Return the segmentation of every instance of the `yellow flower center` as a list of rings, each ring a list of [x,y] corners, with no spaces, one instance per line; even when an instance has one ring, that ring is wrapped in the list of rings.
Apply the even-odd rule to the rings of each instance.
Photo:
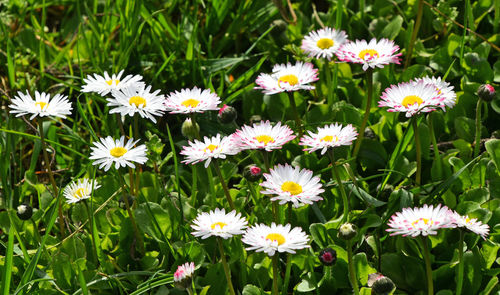
[[[141,105],[143,105],[144,108],[146,105],[146,101],[143,97],[139,96],[132,96],[129,100],[129,104],[132,105],[136,105],[134,106],[138,107]]]
[[[128,150],[122,147],[115,147],[110,150],[111,157],[112,156],[116,158],[123,156],[127,151]]]
[[[49,104],[45,102],[36,102],[35,105],[40,107],[40,108],[42,111],[45,107],[46,106]]]
[[[467,217],[465,221],[466,223],[470,223],[471,220],[469,220],[471,219]]]
[[[80,199],[84,196],[85,192],[84,188],[80,188],[74,193],[74,197],[78,199]]]
[[[278,247],[279,246],[285,243],[286,240],[284,236],[278,233],[271,233],[266,236],[266,240],[270,240],[275,241],[278,243]]]
[[[200,102],[201,101],[199,101],[195,99],[189,98],[191,99],[187,99],[180,104],[186,107],[190,107],[194,108],[197,107]]]
[[[334,45],[334,41],[332,39],[328,38],[321,38],[321,39],[317,41],[317,46],[322,49],[327,49],[333,46]]]
[[[299,83],[298,77],[292,74],[288,74],[290,75],[285,75],[280,77],[278,81],[278,86],[281,87],[281,85],[280,84],[284,82],[288,83],[291,86],[293,86]]]
[[[419,103],[417,104],[419,105],[424,102],[423,101],[419,96],[413,95],[409,95],[411,96],[406,96],[402,101],[402,105],[406,107],[408,107],[415,104],[415,103]]]
[[[120,84],[120,80],[115,80],[111,79],[113,80],[109,80],[105,82],[110,86],[114,84],[117,85],[118,85],[119,82]]]
[[[213,230],[217,227],[221,228],[219,229],[223,229],[223,227],[227,225],[226,223],[222,222],[215,222],[217,223],[213,223],[211,226],[212,231]]]
[[[204,150],[205,153],[207,150],[211,150],[209,151],[212,152],[219,146],[211,144],[207,146]]]
[[[379,57],[379,55],[377,51],[373,49],[365,49],[361,51],[360,50],[359,57],[364,60],[364,58],[365,60],[367,55],[368,55],[373,58],[374,56]]]
[[[275,140],[270,136],[266,135],[259,135],[254,138],[260,143],[264,143],[266,145],[271,142],[272,144]]]
[[[426,218],[420,218],[411,223],[414,228],[416,224],[418,224],[422,221],[423,221],[425,225],[431,224],[429,225],[431,225],[435,223],[431,220]]]
[[[337,142],[339,140],[337,136],[333,137],[332,135],[327,135],[320,139],[320,141],[326,141],[330,142],[334,141]]]
[[[281,187],[282,190],[288,192],[293,195],[297,195],[303,192],[302,187],[301,185],[292,181],[287,181],[283,183]]]

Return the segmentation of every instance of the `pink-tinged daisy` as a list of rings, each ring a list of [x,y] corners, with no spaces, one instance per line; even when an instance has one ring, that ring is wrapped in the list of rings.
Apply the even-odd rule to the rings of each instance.
[[[438,106],[445,110],[445,98],[440,94],[438,92],[436,88],[433,84],[427,84],[422,80],[416,82],[413,81],[404,83],[400,83],[397,85],[393,85],[385,90],[382,94],[381,99],[378,104],[379,107],[389,107],[388,112],[406,112],[406,117],[410,117],[421,112],[429,112],[434,111]]]
[[[37,116],[43,117],[48,116],[66,118],[66,115],[70,115],[72,108],[71,104],[68,100],[68,97],[63,95],[58,94],[54,95],[51,100],[51,95],[44,92],[40,93],[35,90],[35,99],[32,98],[27,90],[25,95],[19,91],[17,95],[12,100],[12,104],[8,106],[12,109],[9,113],[16,114],[16,117],[31,114],[30,121]]]
[[[279,201],[280,206],[290,201],[296,209],[297,208],[305,204],[311,204],[322,199],[323,198],[319,195],[324,192],[319,176],[313,177],[313,173],[311,170],[303,169],[302,170],[298,167],[294,168],[287,164],[283,165],[278,165],[271,169],[269,174],[264,173],[265,181],[260,184],[264,189],[261,193],[272,195],[271,201]]]
[[[350,124],[344,127],[340,124],[336,123],[334,124],[326,125],[318,128],[317,133],[315,133],[308,131],[309,135],[304,135],[301,139],[299,145],[308,146],[310,148],[305,148],[304,151],[312,152],[321,149],[321,153],[322,155],[326,152],[328,148],[331,148],[344,145],[351,145],[353,141],[357,138],[358,133],[357,133],[355,128]]]
[[[114,107],[108,112],[113,113],[120,113],[122,117],[126,115],[133,116],[136,112],[143,118],[147,118],[156,123],[156,120],[154,116],[162,116],[164,111],[164,96],[159,94],[160,90],[157,90],[151,93],[151,86],[146,87],[142,84],[133,84],[119,90],[112,90],[112,98],[107,98],[108,103],[107,106]]]
[[[455,211],[451,211],[450,213],[450,217],[456,225],[457,227],[464,228],[474,233],[480,235],[485,240],[489,233],[489,227],[487,224],[483,224],[482,222],[477,220],[476,218],[472,219],[470,219],[468,215],[464,216],[463,216],[459,214]]]
[[[301,48],[304,52],[308,53],[308,57],[321,58],[326,58],[331,61],[332,56],[334,56],[339,47],[347,41],[347,34],[343,31],[337,31],[335,28],[326,27],[319,30],[310,32],[307,36],[304,37]]]
[[[94,160],[93,165],[100,165],[99,170],[104,167],[104,171],[108,171],[114,162],[116,169],[128,166],[135,169],[134,161],[140,164],[144,164],[147,160],[146,153],[146,146],[144,145],[133,147],[139,140],[135,141],[131,137],[125,144],[125,138],[123,135],[120,139],[115,140],[110,136],[104,138],[100,138],[100,142],[94,142],[94,146],[90,148],[92,151],[89,159]]]
[[[423,81],[425,84],[429,84],[433,85],[436,89],[438,93],[443,99],[441,103],[451,108],[456,104],[456,94],[453,89],[455,88],[449,84],[451,83],[446,82],[439,77],[438,78],[425,76],[427,77],[421,78],[419,78],[415,79],[415,82]]]
[[[106,72],[104,72],[104,76],[94,74],[94,76],[88,75],[84,81],[86,84],[82,86],[81,92],[93,92],[97,93],[102,96],[106,95],[114,90],[119,90],[125,87],[132,85],[143,85],[142,79],[142,75],[128,75],[123,78],[124,69],[117,74],[113,74],[111,76]]]
[[[280,149],[283,145],[296,137],[291,129],[287,125],[281,126],[280,121],[274,126],[271,125],[270,121],[262,122],[254,124],[252,127],[245,125],[234,133],[235,138],[239,143],[241,149],[265,149],[266,151],[270,151],[274,149]]]
[[[227,155],[234,155],[238,153],[240,149],[234,137],[234,135],[223,137],[219,134],[215,135],[217,136],[211,138],[205,137],[203,142],[195,139],[193,142],[189,141],[189,146],[184,146],[180,154],[185,155],[186,159],[181,162],[188,164],[194,164],[199,162],[206,161],[204,165],[206,169],[211,162],[212,158],[218,158],[225,159]]]
[[[318,80],[318,70],[314,68],[311,63],[307,63],[297,62],[294,66],[291,63],[285,64],[278,64],[273,67],[271,74],[262,73],[257,77],[256,82],[259,85],[253,89],[262,89],[264,94],[274,94],[286,91],[297,91],[302,89],[309,90],[316,88],[308,84]]]
[[[221,210],[217,208],[215,210],[208,213],[204,212],[199,214],[191,226],[195,231],[191,233],[196,237],[200,237],[203,239],[213,236],[220,237],[226,239],[230,238],[235,235],[243,234],[247,226],[247,220],[234,210],[226,214],[225,209]]]
[[[415,237],[419,235],[427,236],[428,235],[436,235],[438,229],[445,228],[452,228],[456,226],[450,216],[448,207],[439,205],[435,208],[426,204],[420,208],[405,208],[400,212],[394,214],[388,224],[390,228],[385,230],[392,233],[389,235],[399,235]]]
[[[174,286],[181,289],[186,289],[191,290],[192,278],[193,275],[195,270],[195,266],[194,262],[187,262],[182,265],[178,266],[178,267],[174,274]],[[191,294],[191,291],[188,291],[189,294]]]
[[[171,113],[203,113],[204,111],[215,110],[219,110],[218,104],[221,104],[220,97],[215,93],[213,93],[208,89],[203,90],[196,87],[192,89],[184,89],[170,93],[166,98],[164,104],[167,110]]]
[[[251,246],[245,249],[248,250],[256,250],[256,252],[263,252],[272,257],[277,252],[281,253],[286,252],[294,254],[296,249],[298,250],[310,247],[308,244],[309,238],[299,226],[292,229],[290,224],[284,225],[273,223],[269,226],[262,224],[258,224],[248,229],[242,238],[242,242]]]
[[[399,64],[401,53],[395,54],[399,49],[399,46],[395,45],[393,41],[386,39],[382,39],[378,41],[374,38],[369,42],[362,40],[350,41],[342,45],[337,52],[337,57],[342,61],[362,64],[363,71],[366,71],[369,67],[373,68],[377,67],[381,68],[385,65],[392,63]]]

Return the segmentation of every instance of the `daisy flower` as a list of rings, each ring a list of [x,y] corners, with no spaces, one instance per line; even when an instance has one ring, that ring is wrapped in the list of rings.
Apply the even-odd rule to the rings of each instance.
[[[309,135],[304,135],[300,140],[299,145],[310,146],[309,148],[305,148],[304,151],[312,152],[321,149],[321,156],[326,152],[328,148],[340,146],[345,145],[351,145],[353,141],[357,138],[358,133],[357,133],[355,128],[350,124],[344,127],[343,128],[341,124],[335,123],[336,124],[326,125],[317,129],[317,133],[315,133],[308,131]]]
[[[266,189],[260,192],[264,194],[276,195],[271,197],[271,201],[279,201],[280,206],[290,201],[296,209],[297,208],[305,204],[311,204],[316,201],[322,200],[320,194],[324,192],[319,177],[313,177],[313,173],[311,170],[303,169],[302,170],[298,167],[294,168],[287,164],[283,165],[278,165],[271,169],[269,174],[263,174],[266,180],[259,185]]]
[[[133,116],[136,112],[143,118],[147,118],[156,123],[156,120],[154,116],[159,116],[163,115],[164,109],[164,96],[159,94],[160,90],[157,90],[151,93],[151,86],[144,87],[146,86],[143,84],[133,84],[118,90],[111,91],[113,98],[107,98],[108,103],[107,106],[114,107],[110,111],[110,113],[120,113],[122,117],[126,115]]]
[[[339,47],[347,41],[347,34],[343,31],[338,31],[333,28],[326,27],[319,30],[310,32],[307,36],[304,37],[301,48],[304,52],[308,53],[308,57],[321,58],[326,58],[331,61],[332,56],[334,56]]]
[[[199,162],[206,161],[204,166],[207,168],[211,162],[212,158],[218,158],[225,159],[227,155],[233,155],[237,154],[240,150],[237,145],[235,141],[234,136],[228,136],[221,139],[221,135],[217,134],[216,136],[211,138],[205,137],[203,142],[195,139],[193,142],[189,141],[189,146],[184,146],[180,154],[185,155],[186,159],[181,162],[188,164],[194,164]]]
[[[487,224],[483,224],[480,220],[479,222],[475,217],[474,219],[470,219],[468,215],[464,216],[460,215],[456,211],[452,211],[451,213],[450,211],[450,216],[453,221],[456,225],[456,226],[461,228],[465,228],[470,231],[481,236],[485,241],[487,239],[486,238],[489,233],[489,227]]]
[[[92,189],[96,189],[100,187],[97,181],[92,181],[86,178],[78,179],[77,183],[74,181],[69,184],[64,191],[64,195],[68,204],[75,203],[80,201],[91,197]]]
[[[286,91],[310,90],[316,88],[308,84],[318,80],[318,70],[313,68],[312,63],[307,63],[297,62],[294,66],[291,63],[285,64],[278,64],[273,67],[271,74],[262,73],[257,77],[256,82],[259,85],[253,89],[263,89],[263,93],[268,94],[274,94]]]
[[[443,99],[442,104],[443,104],[451,108],[456,104],[456,93],[453,91],[454,87],[449,85],[451,84],[447,82],[446,82],[439,77],[438,78],[425,76],[427,77],[414,79],[416,83],[422,81],[426,84],[430,84],[434,86],[436,89],[438,93],[438,95],[442,96]]]
[[[350,41],[342,45],[337,52],[337,57],[342,61],[362,64],[362,67],[365,72],[369,67],[373,68],[377,67],[381,68],[385,65],[392,63],[399,64],[399,57],[402,53],[394,54],[399,50],[399,46],[395,45],[393,41],[386,39],[382,39],[378,41],[374,38],[368,42],[365,40]]]
[[[420,208],[405,208],[400,212],[394,214],[388,224],[390,228],[385,230],[392,233],[389,235],[399,235],[415,237],[419,235],[427,236],[428,235],[436,235],[438,229],[445,228],[452,228],[456,226],[450,216],[448,207],[439,205],[435,208],[432,206],[425,205]]]
[[[203,113],[204,111],[215,110],[219,110],[218,104],[221,104],[220,97],[215,93],[213,93],[208,89],[203,90],[196,87],[192,89],[182,89],[180,92],[176,91],[169,94],[164,102],[165,108],[173,114],[176,113],[197,113],[195,112]]]
[[[224,209],[221,210],[217,208],[215,210],[208,213],[204,212],[199,214],[191,226],[194,230],[193,235],[205,239],[212,236],[220,237],[226,239],[233,237],[231,236],[242,234],[247,226],[247,220],[234,210],[226,214]]]
[[[16,114],[16,117],[31,114],[30,121],[37,116],[43,117],[50,116],[66,118],[66,116],[71,114],[72,107],[66,96],[58,94],[54,95],[51,100],[50,94],[42,92],[35,91],[35,99],[32,98],[27,90],[25,95],[19,91],[17,95],[12,100],[12,104],[8,106],[12,109],[9,113]]]
[[[280,149],[283,145],[296,137],[291,129],[287,125],[281,126],[280,121],[274,126],[271,125],[270,121],[262,122],[255,124],[252,127],[245,125],[239,130],[235,131],[235,138],[239,143],[241,149],[265,149],[266,151],[270,151],[274,149]]]
[[[92,152],[89,159],[94,160],[93,165],[100,165],[99,169],[104,167],[104,171],[108,171],[114,162],[116,169],[127,166],[135,168],[133,161],[143,165],[147,160],[146,153],[146,146],[144,145],[133,147],[139,140],[135,141],[131,137],[125,145],[125,138],[123,135],[119,140],[115,140],[110,136],[104,138],[100,138],[100,142],[95,142],[93,147],[91,147]]]
[[[187,262],[182,265],[179,265],[177,269],[174,274],[174,285],[179,288],[188,288],[191,283],[191,278],[193,275],[195,270],[195,266],[194,262]]]
[[[104,76],[94,74],[94,76],[88,75],[84,81],[86,84],[82,86],[81,92],[93,92],[97,93],[102,96],[106,95],[114,90],[119,90],[125,87],[132,85],[145,85],[141,81],[143,76],[137,75],[128,75],[123,78],[121,78],[124,72],[124,69],[117,74],[118,75],[114,74],[110,77],[107,72],[104,72]]]
[[[410,117],[421,112],[429,112],[434,111],[436,107],[440,107],[445,111],[445,99],[440,93],[439,95],[436,87],[432,84],[427,84],[422,80],[415,82],[400,83],[397,85],[393,85],[385,90],[382,94],[381,99],[378,104],[379,107],[389,107],[388,112],[406,112],[406,117]]]
[[[310,238],[304,233],[300,227],[296,227],[292,229],[290,224],[284,225],[278,224],[277,226],[274,222],[269,226],[260,223],[248,229],[242,238],[242,242],[251,246],[245,249],[248,250],[256,250],[256,252],[264,252],[270,256],[273,256],[277,250],[277,252],[286,252],[294,254],[296,250],[311,247],[307,244]]]

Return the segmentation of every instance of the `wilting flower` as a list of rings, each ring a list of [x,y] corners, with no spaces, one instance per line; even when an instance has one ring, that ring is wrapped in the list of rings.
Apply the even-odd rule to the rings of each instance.
[[[156,120],[154,116],[159,116],[163,115],[164,109],[164,96],[159,94],[160,90],[157,90],[151,93],[151,86],[146,87],[142,84],[133,84],[118,90],[112,91],[112,98],[107,98],[108,104],[106,105],[112,107],[109,113],[120,113],[122,117],[126,115],[133,116],[136,112],[143,118],[147,118],[156,123]]]
[[[135,141],[131,137],[125,145],[125,138],[123,135],[119,140],[115,140],[110,136],[104,138],[100,138],[100,142],[95,142],[94,147],[90,147],[92,151],[89,159],[94,160],[93,165],[99,165],[100,170],[103,166],[105,171],[109,170],[109,169],[114,162],[116,169],[127,166],[135,168],[133,161],[143,165],[147,160],[146,153],[146,146],[144,145],[133,147],[139,140]]]
[[[451,211],[450,213],[450,217],[453,221],[456,226],[460,228],[464,228],[474,233],[480,235],[485,240],[489,233],[489,227],[487,224],[483,224],[482,222],[477,220],[476,218],[470,219],[468,215],[463,216],[459,214],[455,211]]]
[[[399,64],[399,57],[402,53],[394,54],[399,50],[399,46],[395,45],[393,41],[386,39],[382,39],[378,41],[374,38],[369,42],[362,40],[350,41],[344,44],[338,49],[337,54],[338,58],[343,61],[362,64],[363,71],[366,71],[369,67],[373,68],[377,67],[381,68],[385,65],[392,63]]]
[[[104,76],[94,74],[94,76],[88,75],[84,82],[87,84],[82,87],[81,92],[93,92],[97,93],[102,96],[106,95],[114,90],[119,90],[125,87],[132,85],[138,86],[139,85],[145,85],[141,81],[143,76],[137,75],[128,75],[123,78],[120,77],[124,74],[124,69],[117,74],[118,75],[114,74],[110,77],[107,72],[104,72]]]
[[[392,216],[388,224],[390,228],[385,230],[392,233],[390,235],[399,235],[415,237],[419,235],[425,236],[430,235],[436,235],[438,230],[442,228],[452,228],[456,226],[450,216],[448,207],[439,205],[435,208],[426,204],[420,208],[404,208],[402,212],[398,212]]]
[[[185,155],[186,159],[181,162],[188,164],[194,164],[205,160],[205,168],[207,168],[213,158],[218,158],[225,159],[227,155],[233,155],[237,154],[240,150],[233,136],[228,136],[221,138],[220,134],[215,135],[217,136],[211,138],[205,137],[203,142],[195,139],[193,142],[189,141],[189,146],[184,146],[180,154]]]
[[[78,179],[77,183],[74,181],[69,184],[64,191],[64,195],[68,204],[75,203],[80,201],[91,197],[92,191],[100,187],[97,181],[92,181],[86,178]]]
[[[247,226],[247,220],[234,210],[226,214],[224,209],[221,210],[217,208],[215,210],[208,213],[204,212],[199,214],[191,226],[195,231],[191,233],[196,237],[200,237],[203,239],[213,236],[220,237],[226,239],[233,237],[231,236],[242,234]]]
[[[351,145],[353,141],[357,138],[358,133],[357,133],[355,128],[350,124],[344,127],[340,124],[336,123],[335,124],[327,125],[318,128],[316,133],[309,131],[308,132],[309,135],[304,135],[301,139],[299,145],[309,146],[310,147],[303,150],[311,152],[321,149],[322,156],[327,150],[329,148],[345,145]]]
[[[318,80],[317,71],[311,63],[307,63],[297,62],[294,66],[291,63],[285,64],[278,64],[273,67],[271,74],[261,73],[256,80],[258,86],[254,89],[263,89],[264,94],[274,94],[286,91],[309,90],[316,88],[308,84]]]
[[[215,110],[219,110],[218,104],[222,103],[221,102],[219,96],[215,93],[213,93],[208,89],[203,90],[196,87],[192,89],[184,89],[170,93],[166,98],[164,104],[167,110],[171,113],[203,113],[204,111]]]
[[[270,256],[274,255],[276,251],[281,253],[282,252],[295,253],[295,250],[298,250],[309,247],[307,244],[309,240],[308,236],[304,233],[300,227],[296,227],[292,229],[290,224],[284,225],[272,223],[271,226],[260,224],[254,226],[248,229],[242,238],[242,242],[251,246],[245,249],[248,250],[256,250],[256,252],[264,252]]]
[[[295,138],[291,129],[287,125],[281,126],[280,121],[273,127],[269,121],[261,121],[261,122],[252,126],[252,127],[245,125],[234,133],[236,138],[239,142],[240,147],[243,149],[264,149],[268,151],[281,148],[286,143]]]
[[[16,117],[31,114],[30,121],[37,116],[43,117],[50,116],[66,118],[66,115],[70,115],[72,109],[71,104],[68,100],[67,96],[57,94],[50,98],[50,94],[44,92],[40,93],[35,90],[35,100],[31,97],[27,90],[25,95],[19,91],[17,95],[12,100],[12,104],[8,106],[12,109],[9,113],[16,114]]]
[[[303,37],[301,49],[305,52],[308,53],[309,57],[322,58],[327,58],[329,61],[335,54],[341,45],[347,41],[347,34],[343,31],[337,31],[335,28],[326,27],[319,30],[310,32],[307,36]]]

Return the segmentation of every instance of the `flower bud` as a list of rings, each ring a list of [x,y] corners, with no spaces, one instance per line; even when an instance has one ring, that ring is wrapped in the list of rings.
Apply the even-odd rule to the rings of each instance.
[[[28,220],[31,218],[33,211],[32,207],[27,203],[23,203],[17,207],[17,216],[22,220]]]
[[[235,108],[231,106],[225,105],[219,110],[218,117],[219,121],[223,124],[228,124],[234,122],[237,117],[237,112]]]
[[[331,248],[325,248],[320,252],[319,257],[318,255],[320,261],[326,266],[330,266],[336,263],[337,258],[337,254],[336,251]]]
[[[395,289],[395,285],[390,278],[386,277],[379,273],[373,273],[375,274],[370,274],[368,277],[368,287],[372,287],[372,291],[371,294],[374,295],[386,295],[391,294],[391,292]]]
[[[181,131],[182,135],[190,140],[196,138],[199,133],[200,128],[198,123],[195,122],[194,125],[190,118],[187,118],[183,123],[181,129]]]
[[[252,115],[250,118],[250,124],[258,123],[258,122],[262,121],[262,117],[259,115]]]
[[[353,224],[349,223],[345,223],[341,225],[338,232],[338,237],[345,240],[350,240],[356,236],[357,234],[357,226]]]
[[[243,173],[244,178],[248,180],[250,182],[255,182],[259,180],[262,176],[262,169],[259,167],[255,165],[252,164],[245,167]]]
[[[185,289],[191,286],[191,282],[192,278],[195,268],[195,266],[193,262],[189,263],[187,262],[184,264],[179,266],[174,274],[174,286],[180,289]]]
[[[492,85],[488,84],[483,84],[478,88],[477,93],[477,94],[479,97],[481,99],[488,102],[493,100],[495,98],[496,94],[495,88]]]

